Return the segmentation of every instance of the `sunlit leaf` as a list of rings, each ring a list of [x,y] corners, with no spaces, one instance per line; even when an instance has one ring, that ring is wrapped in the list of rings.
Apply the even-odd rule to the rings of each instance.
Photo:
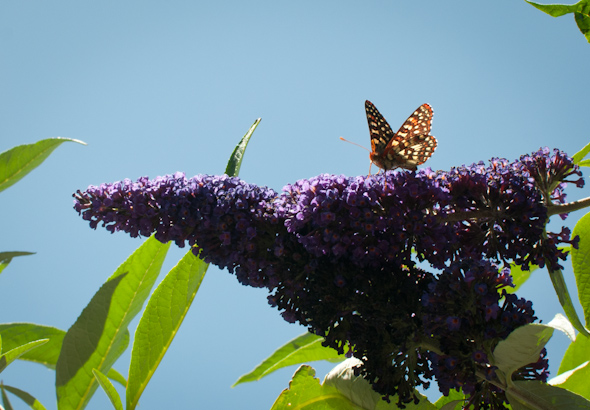
[[[563,388],[580,395],[590,400],[590,383],[587,382],[590,380],[590,362],[587,361],[576,368],[563,373],[549,381],[550,384]]]
[[[252,371],[242,376],[235,382],[233,386],[246,382],[256,381],[283,367],[320,360],[326,360],[332,362],[344,361],[345,355],[339,355],[337,351],[331,348],[322,346],[321,343],[324,339],[310,333],[304,333],[284,345],[278,349],[268,358],[261,363]]]
[[[315,378],[315,370],[309,366],[303,365],[297,370],[289,384],[289,388],[283,391],[272,406],[271,410],[303,409],[308,410],[331,410],[335,409],[344,410],[358,410],[359,408],[333,386],[321,386],[319,379]]]
[[[16,396],[26,403],[31,409],[38,410],[45,410],[45,407],[34,397],[30,394],[20,389],[11,386],[3,385],[3,388]]]
[[[70,141],[86,145],[84,142],[78,140],[63,138],[53,138],[41,140],[35,143],[17,146],[0,154],[0,192],[16,183],[44,161],[56,148],[64,142]]]
[[[557,410],[566,409],[570,410],[590,408],[590,402],[581,396],[564,389],[544,383],[540,381],[533,380],[521,381],[513,381],[513,387],[506,390],[506,395],[510,402],[513,410],[528,409],[553,409]],[[524,400],[525,405],[519,405]]]
[[[5,349],[9,350],[26,343],[41,339],[48,339],[47,343],[26,352],[17,359],[37,363],[45,366],[50,369],[55,369],[56,364],[61,350],[63,339],[66,333],[65,331],[52,327],[28,323],[10,323],[8,324],[0,324],[0,331]],[[120,373],[113,369],[109,369],[108,377],[118,382],[124,386],[126,385],[126,380]]]
[[[383,400],[381,395],[373,390],[371,384],[362,377],[354,375],[354,368],[363,362],[354,358],[346,360],[338,365],[327,374],[323,382],[323,386],[333,386],[359,408],[364,409],[398,409],[396,396],[390,396],[391,403],[388,403]],[[428,401],[426,397],[416,392],[420,400],[418,404],[408,404],[406,408],[426,410],[433,410],[438,408]]]
[[[116,410],[123,410],[122,402],[118,393],[108,378],[104,374],[97,370],[93,368],[93,373],[96,378],[98,382],[105,392]]]
[[[56,366],[56,387],[58,399],[58,410],[81,409],[85,407],[98,385],[92,370],[97,369],[105,374],[124,350],[126,343],[127,328],[132,319],[138,314],[147,298],[158,275],[170,244],[163,244],[151,237],[131,255],[101,287],[83,311],[80,316],[64,337],[62,350]]]
[[[574,164],[577,164],[585,158],[590,152],[590,143],[588,143],[579,151],[572,156],[572,157]]]
[[[590,338],[584,337],[583,335],[579,335],[574,342],[570,343],[559,366],[557,373],[558,375],[574,369],[590,360]]]
[[[209,265],[189,251],[167,275],[154,292],[149,301],[137,328],[132,352],[128,384],[126,394],[126,409],[131,410],[136,407],[141,395],[165,354],[184,319],[199,288]]]
[[[584,313],[585,323],[588,324],[590,320],[590,212],[579,219],[573,230],[572,237],[579,236],[580,239],[578,249],[571,249],[572,260],[572,264],[578,290],[578,297]]]
[[[22,355],[27,352],[40,346],[48,342],[48,339],[40,339],[16,347],[12,349],[7,351],[5,347],[3,350],[5,351],[0,357],[0,373],[11,363],[17,359]]]

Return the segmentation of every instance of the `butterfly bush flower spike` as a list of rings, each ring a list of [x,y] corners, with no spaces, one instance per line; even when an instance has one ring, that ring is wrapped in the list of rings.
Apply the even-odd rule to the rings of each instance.
[[[324,338],[324,345],[364,360],[357,369],[385,399],[396,395],[399,405],[417,401],[415,387],[427,387],[434,377],[444,395],[460,387],[475,408],[501,409],[507,398],[495,382],[497,370],[491,362],[493,347],[513,330],[536,319],[530,302],[505,292],[511,283],[508,271],[499,269],[496,263],[514,262],[524,266],[549,264],[554,268],[566,255],[556,247],[561,243],[576,244],[567,231],[544,234],[551,205],[564,202],[564,179],[580,173],[567,156],[559,151],[542,150],[513,162],[494,158],[488,166],[481,163],[455,168],[447,172],[425,169],[415,172],[387,172],[371,176],[348,177],[324,174],[287,185],[281,193],[227,176],[198,175],[188,179],[181,173],[151,179],[128,180],[91,187],[75,194],[75,208],[93,229],[101,225],[111,232],[124,231],[134,237],[152,235],[162,242],[173,241],[181,247],[188,243],[195,255],[233,273],[242,284],[269,289],[268,303],[279,310],[286,321],[300,323]],[[517,371],[514,378],[547,380],[547,361],[542,353],[537,362]],[[431,265],[432,273],[416,265],[416,258]],[[372,110],[375,124],[380,120]]]

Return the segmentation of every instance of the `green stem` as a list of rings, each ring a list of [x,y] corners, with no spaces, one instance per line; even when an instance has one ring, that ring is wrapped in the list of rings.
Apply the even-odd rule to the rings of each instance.
[[[561,270],[552,271],[547,263],[547,268],[556,293],[560,303],[567,317],[574,327],[576,329],[587,337],[590,337],[590,335],[580,320],[574,307]]]
[[[548,207],[548,217],[556,214],[564,214],[590,207],[590,197],[576,201],[564,204],[550,204]]]

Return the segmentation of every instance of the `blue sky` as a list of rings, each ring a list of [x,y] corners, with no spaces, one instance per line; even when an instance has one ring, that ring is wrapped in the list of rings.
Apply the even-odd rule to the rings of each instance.
[[[433,131],[439,146],[427,165],[437,170],[496,157],[515,158],[547,145],[573,154],[589,141],[586,79],[590,62],[590,46],[579,32],[571,15],[553,19],[522,1],[462,2],[332,1],[225,1],[213,2],[114,1],[2,2],[0,9],[0,149],[57,136],[80,139],[89,145],[64,144],[37,170],[3,193],[0,249],[38,252],[33,256],[16,259],[0,277],[2,322],[28,321],[67,329],[103,282],[142,240],[90,229],[72,209],[72,193],[91,184],[184,171],[188,175],[222,173],[232,149],[258,116],[263,118],[249,145],[240,176],[247,181],[280,190],[285,184],[322,173],[360,175],[369,172],[368,152],[338,140],[339,136],[370,146],[363,101],[371,99],[395,130],[423,102],[434,108]],[[269,408],[296,368],[284,369],[257,383],[228,387],[241,375],[249,371],[281,345],[304,331],[303,327],[287,324],[266,302],[265,291],[243,287],[227,272],[211,268],[177,337],[142,397],[141,408]],[[26,389],[50,408],[55,408],[54,373],[36,365],[17,363],[2,373],[3,382]],[[539,270],[519,294],[533,300],[538,315],[545,323],[561,310],[546,273]],[[566,337],[557,334],[549,347],[553,373],[566,345]],[[99,390],[88,409],[101,409],[110,404]],[[172,248],[165,266],[168,270],[185,252]],[[114,367],[127,375],[128,356],[123,356]],[[583,190],[568,190],[571,200],[585,196]],[[321,378],[331,366],[321,364],[316,367]],[[565,222],[571,226],[582,215],[576,213]],[[571,286],[571,269],[564,270]]]

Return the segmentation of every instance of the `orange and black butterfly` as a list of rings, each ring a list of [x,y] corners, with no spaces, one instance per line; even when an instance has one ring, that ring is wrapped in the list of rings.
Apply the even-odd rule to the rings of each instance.
[[[410,170],[416,170],[418,165],[423,164],[433,153],[437,146],[437,140],[430,134],[433,112],[432,108],[427,104],[420,105],[395,134],[391,127],[373,104],[367,100],[365,106],[370,133],[372,150],[370,154],[371,163],[386,171],[397,168],[402,168]]]

